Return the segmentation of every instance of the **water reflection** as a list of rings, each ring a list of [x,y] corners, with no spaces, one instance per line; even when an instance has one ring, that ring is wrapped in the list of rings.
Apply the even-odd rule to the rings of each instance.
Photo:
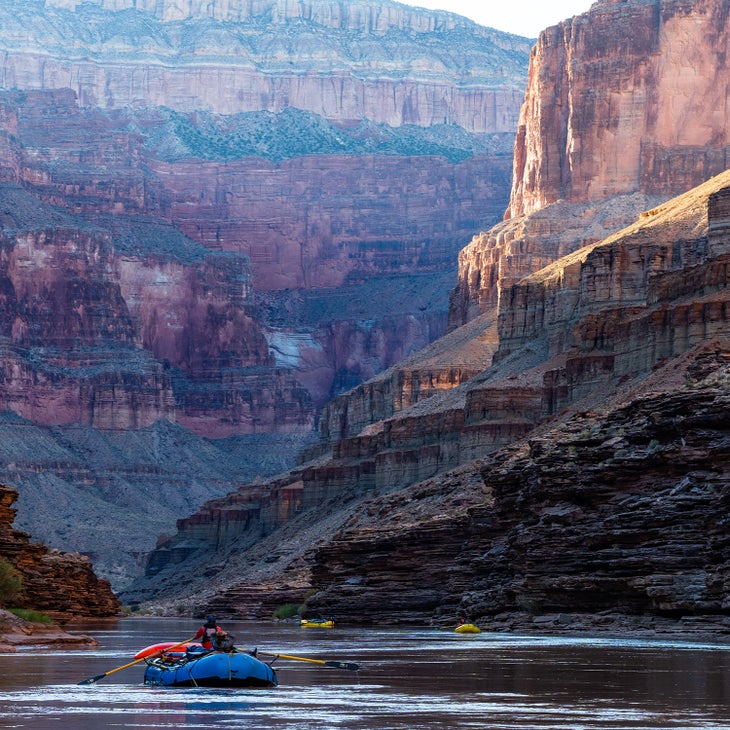
[[[294,662],[276,661],[281,686],[272,690],[239,690],[152,688],[141,685],[143,665],[132,667],[87,687],[75,683],[128,662],[138,649],[161,640],[180,640],[191,634],[189,622],[155,619],[127,619],[84,629],[103,642],[99,649],[69,652],[42,650],[0,656],[0,727],[89,730],[108,728],[223,728],[321,730],[420,730],[451,728],[543,730],[693,730],[730,728],[727,702],[730,691],[730,649],[728,645],[529,637],[485,633],[468,637],[434,631],[324,630],[265,624],[227,623],[239,646],[300,656],[360,662],[362,669],[357,673]]]

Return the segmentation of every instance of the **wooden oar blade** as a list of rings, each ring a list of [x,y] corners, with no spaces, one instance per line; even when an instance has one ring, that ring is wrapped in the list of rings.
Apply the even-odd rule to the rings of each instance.
[[[359,665],[355,663],[349,662],[343,662],[331,660],[324,661],[325,666],[336,668],[344,669],[352,671],[359,671]]]

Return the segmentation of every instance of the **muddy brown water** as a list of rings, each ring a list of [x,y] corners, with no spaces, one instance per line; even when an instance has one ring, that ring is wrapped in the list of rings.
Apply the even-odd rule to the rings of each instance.
[[[195,632],[196,622],[173,619],[136,618],[83,626],[102,643],[98,649],[68,651],[38,648],[0,655],[0,727],[40,730],[104,730],[108,728],[244,729],[339,730],[419,730],[453,728],[541,730],[673,730],[730,729],[730,643],[528,636],[486,632],[476,635],[458,635],[447,631],[346,628],[319,629],[269,623],[227,622],[224,626],[235,635],[238,647],[298,656],[360,663],[360,672],[326,668],[304,662],[276,660],[280,686],[270,690],[171,689],[147,687],[142,684],[143,664],[125,669],[87,687],[76,683],[129,662],[140,648],[161,641],[185,640]]]

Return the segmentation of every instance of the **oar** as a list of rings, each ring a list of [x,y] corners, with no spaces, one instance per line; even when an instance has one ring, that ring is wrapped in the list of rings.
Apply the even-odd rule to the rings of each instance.
[[[259,650],[257,650],[257,654],[278,658],[312,663],[334,668],[344,669],[352,671],[359,671],[359,665],[352,662],[343,662],[332,660],[323,660],[289,655],[277,653],[270,653]]]
[[[159,651],[113,669],[101,674],[85,679],[78,683],[78,685],[89,685],[95,683],[108,676],[144,661],[147,659],[158,656],[166,652],[195,640],[191,638],[165,648],[160,650]]]

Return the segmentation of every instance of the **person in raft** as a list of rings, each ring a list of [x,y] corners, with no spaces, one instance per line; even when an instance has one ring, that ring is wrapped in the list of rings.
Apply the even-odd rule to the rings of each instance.
[[[209,650],[213,648],[213,639],[215,634],[224,632],[217,624],[216,617],[214,616],[208,616],[205,623],[199,628],[194,637],[194,640],[199,640],[203,647]]]
[[[194,637],[194,641],[199,639],[204,649],[211,650],[213,649],[229,651],[233,649],[233,638],[218,625],[215,616],[208,616],[205,623],[199,628]]]

